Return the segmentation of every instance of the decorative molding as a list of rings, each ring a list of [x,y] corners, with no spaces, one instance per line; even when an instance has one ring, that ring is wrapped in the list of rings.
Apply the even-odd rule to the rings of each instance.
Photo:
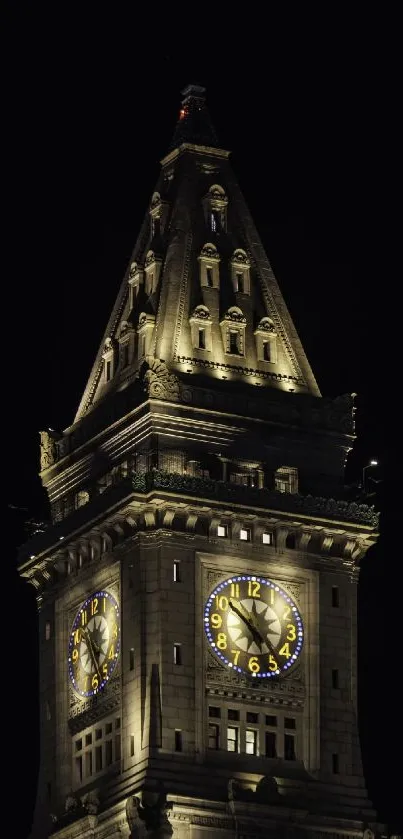
[[[152,356],[146,356],[145,361],[140,371],[140,379],[149,398],[166,399],[172,401],[178,401],[180,397],[180,393],[179,380],[174,374],[170,372],[166,364],[162,361]]]

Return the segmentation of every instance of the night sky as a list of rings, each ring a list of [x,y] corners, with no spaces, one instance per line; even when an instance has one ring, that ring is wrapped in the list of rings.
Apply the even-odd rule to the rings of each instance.
[[[383,422],[384,403],[374,382],[379,372],[373,329],[377,304],[371,291],[376,277],[370,254],[375,230],[372,199],[377,170],[374,166],[369,184],[366,163],[376,152],[377,136],[369,132],[373,68],[363,52],[358,62],[353,41],[326,34],[321,43],[299,42],[298,32],[271,32],[267,44],[239,41],[234,52],[227,43],[213,42],[207,50],[193,41],[122,29],[108,33],[107,19],[102,27],[76,26],[22,9],[11,18],[6,98],[6,153],[3,158],[7,217],[3,248],[7,256],[2,288],[8,287],[7,338],[2,345],[8,374],[6,450],[9,553],[4,557],[24,624],[19,630],[29,651],[22,671],[18,659],[13,664],[18,685],[15,712],[27,712],[27,690],[30,698],[32,745],[23,768],[16,748],[16,772],[24,771],[28,815],[38,767],[35,610],[33,599],[12,570],[25,519],[48,516],[37,473],[39,468],[39,431],[50,426],[61,430],[72,422],[151,195],[178,116],[182,90],[189,82],[206,86],[209,111],[223,147],[232,150],[231,161],[323,395],[357,392],[357,441],[347,467],[347,482],[359,482],[370,457],[380,460],[368,486],[377,494],[370,500],[382,509],[380,542],[364,559],[360,587],[359,695],[365,772],[372,799],[382,819],[402,830],[396,783],[384,770],[392,758],[394,733],[385,729],[387,677],[393,656],[385,637],[386,605],[379,593],[387,587],[385,555],[391,516],[386,503],[385,466],[388,454]],[[25,751],[27,729],[24,725],[20,746]],[[44,24],[54,28],[52,38],[46,37]]]

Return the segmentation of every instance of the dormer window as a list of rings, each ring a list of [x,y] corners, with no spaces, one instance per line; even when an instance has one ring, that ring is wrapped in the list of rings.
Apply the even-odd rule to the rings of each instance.
[[[140,288],[143,283],[143,270],[136,262],[132,262],[129,271],[129,276],[128,280],[129,288],[129,309],[132,310],[136,305],[140,292]]]
[[[275,472],[275,490],[280,492],[293,494],[298,493],[298,469],[295,467],[281,466]]]
[[[155,316],[147,314],[143,312],[140,316],[137,330],[138,334],[138,347],[139,359],[143,358],[149,353],[155,324]]]
[[[245,352],[245,339],[246,319],[239,307],[231,307],[226,313],[220,324],[225,352],[231,355],[244,356]]]
[[[152,197],[149,211],[151,222],[151,238],[158,236],[164,230],[166,223],[168,214],[169,206],[166,201],[162,201],[159,193],[155,192]]]
[[[215,288],[219,289],[219,268],[220,258],[216,246],[212,243],[208,242],[203,247],[198,258],[200,275],[200,283],[201,287]]]
[[[209,191],[203,200],[203,204],[205,213],[205,218],[211,231],[216,234],[226,230],[226,226],[228,199],[223,188],[219,184],[215,184],[210,187]]]
[[[250,261],[245,251],[239,248],[235,250],[231,258],[231,275],[233,287],[236,294],[250,294]]]
[[[162,265],[162,259],[156,255],[151,249],[147,254],[144,268],[145,276],[145,290],[147,295],[151,295],[156,291],[159,282]]]
[[[191,329],[192,347],[197,350],[212,351],[212,320],[208,308],[202,305],[198,305],[194,310],[189,320]]]
[[[259,323],[257,328],[254,333],[255,337],[256,345],[257,360],[263,362],[267,362],[274,365],[277,361],[277,334],[275,330],[274,324],[271,318],[266,315]]]
[[[108,338],[105,344],[103,355],[104,374],[104,379],[105,383],[110,382],[113,377],[114,373],[114,347],[112,339]]]
[[[127,368],[134,353],[135,331],[132,325],[127,321],[122,321],[117,333],[117,340],[119,344],[119,368],[123,369]]]

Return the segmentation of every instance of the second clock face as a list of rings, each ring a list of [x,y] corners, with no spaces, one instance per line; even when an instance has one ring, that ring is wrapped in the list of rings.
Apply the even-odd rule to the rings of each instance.
[[[68,662],[70,679],[76,692],[84,697],[94,696],[103,689],[113,674],[117,664],[120,648],[120,624],[118,603],[108,591],[97,591],[86,600],[78,611],[70,631],[68,653]]]
[[[211,648],[222,664],[235,671],[257,678],[269,678],[288,671],[296,662],[301,652],[303,644],[303,625],[301,616],[297,607],[289,595],[275,583],[265,578],[249,575],[235,575],[225,580],[214,589],[207,600],[204,612],[204,623],[206,635]]]

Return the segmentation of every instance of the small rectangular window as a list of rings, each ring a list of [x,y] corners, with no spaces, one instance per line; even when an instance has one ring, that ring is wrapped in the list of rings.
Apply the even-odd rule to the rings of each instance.
[[[246,722],[249,723],[258,724],[259,720],[259,714],[254,712],[247,712],[246,715]]]
[[[209,724],[208,729],[208,748],[210,749],[219,750],[219,724]]]
[[[82,740],[81,738],[76,741],[75,742],[75,750],[77,751],[81,751],[82,749]]]
[[[145,356],[145,352],[146,348],[145,343],[145,335],[141,336],[141,356]]]
[[[181,580],[181,576],[180,561],[178,560],[174,560],[173,565],[173,581],[176,582],[180,582]]]
[[[120,729],[121,725],[121,721],[120,718],[116,718],[115,723],[115,727],[116,729]]]
[[[198,333],[198,348],[202,349],[206,349],[205,338],[205,329],[199,328]]]
[[[175,665],[181,665],[182,663],[182,659],[181,644],[175,642],[174,647],[173,656]]]
[[[81,755],[75,758],[75,770],[76,782],[77,784],[81,784],[83,779],[83,760]]]
[[[46,717],[47,721],[50,721],[51,719],[51,710],[49,701],[46,701]]]
[[[117,761],[121,759],[121,739],[120,734],[116,734],[115,737],[115,760]]]
[[[335,753],[333,754],[332,755],[332,770],[333,774],[339,774],[339,755]]]
[[[239,729],[236,727],[228,727],[227,732],[227,750],[230,752],[239,752]]]
[[[263,344],[263,360],[271,362],[271,345],[270,341],[264,341]]]
[[[240,714],[239,710],[232,709],[228,709],[228,719],[230,720],[234,720],[238,721],[240,718]]]
[[[89,751],[85,753],[85,773],[86,777],[91,777],[93,773],[93,766],[92,751]]]
[[[284,758],[287,760],[296,760],[295,749],[295,739],[293,735],[288,734],[284,734]]]
[[[132,757],[134,756],[135,748],[135,739],[133,734],[131,734],[130,737],[130,756]]]
[[[262,535],[262,540],[263,544],[267,544],[271,545],[273,542],[273,534],[269,532],[264,532]]]
[[[332,688],[337,689],[339,688],[339,670],[337,669],[332,669]]]
[[[177,752],[181,752],[182,750],[182,731],[180,730],[175,730],[175,751]]]
[[[105,728],[105,735],[107,735],[111,733],[112,731],[112,723],[106,723]]]
[[[240,294],[244,292],[244,280],[243,273],[238,273],[236,274],[237,286],[237,290]]]
[[[209,287],[213,287],[213,271],[212,267],[206,267],[206,272],[207,284]]]
[[[125,343],[122,347],[122,367],[127,367],[129,362],[129,347],[128,343]]]
[[[103,767],[102,766],[102,746],[100,745],[95,748],[95,771],[96,773],[101,771]]]
[[[250,529],[245,529],[241,528],[240,533],[240,540],[246,541],[250,541],[251,533]]]
[[[51,636],[51,625],[50,621],[46,621],[45,628],[45,639],[46,641],[50,640]]]
[[[96,729],[95,734],[95,740],[99,740],[102,739],[102,729],[100,728],[101,729]]]
[[[245,749],[247,754],[251,754],[256,755],[257,753],[257,731],[253,730],[246,730],[245,739]]]
[[[239,334],[238,330],[229,330],[229,354],[239,354]]]
[[[228,530],[227,525],[218,525],[217,528],[217,536],[220,537],[226,537],[227,535]]]
[[[273,715],[266,715],[265,720],[265,724],[271,726],[277,726],[277,716]]]
[[[112,746],[112,740],[110,739],[105,742],[105,762],[106,766],[110,766],[111,765],[113,761]]]
[[[337,586],[332,586],[332,607],[339,607],[339,587]]]
[[[108,359],[105,363],[105,377],[107,382],[109,382],[111,378],[111,361],[109,360]]]
[[[104,553],[108,551],[108,547],[109,547],[107,539],[104,536],[102,539],[102,553]]]
[[[266,757],[271,758],[277,758],[276,743],[276,733],[270,731],[265,733],[265,753]]]
[[[85,746],[88,746],[92,744],[92,733],[90,733],[85,736]]]
[[[134,669],[134,648],[131,648],[129,652],[129,667],[130,671],[133,671]]]
[[[295,718],[291,718],[285,717],[284,722],[284,726],[285,728],[295,730],[296,728],[296,720]]]
[[[220,707],[213,706],[209,706],[209,717],[216,718],[220,718],[221,716],[221,711]]]

